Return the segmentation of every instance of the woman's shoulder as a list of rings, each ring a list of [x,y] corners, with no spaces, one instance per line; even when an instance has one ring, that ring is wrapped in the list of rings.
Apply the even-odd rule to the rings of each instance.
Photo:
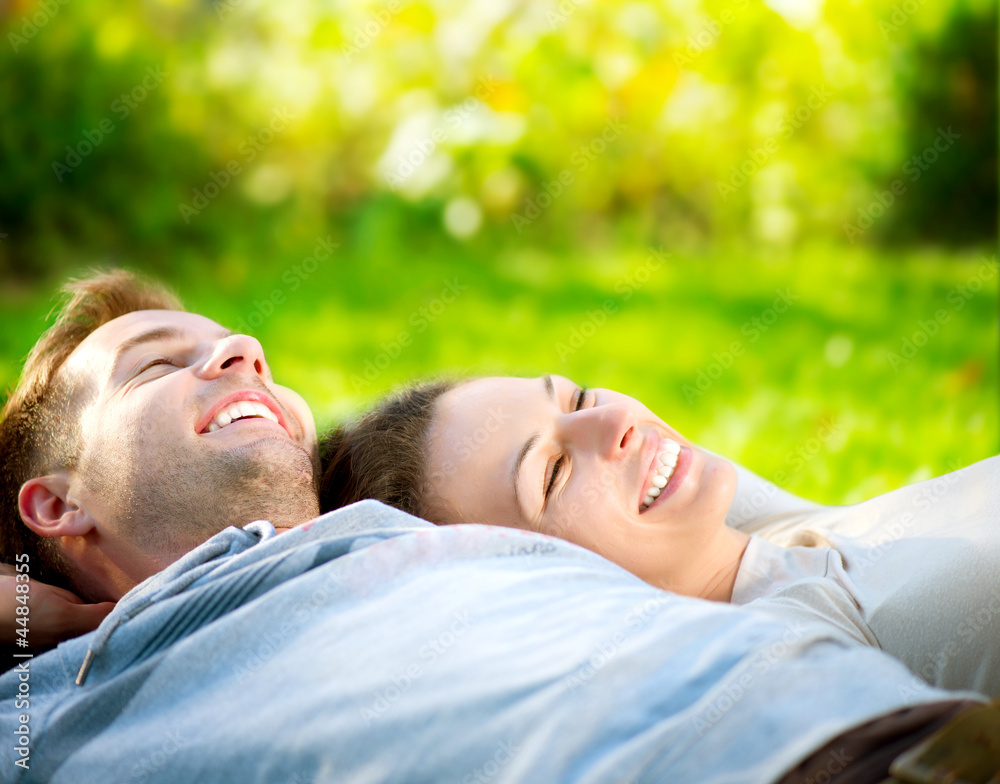
[[[752,599],[772,594],[779,589],[805,579],[835,577],[831,573],[831,559],[838,560],[839,556],[832,548],[824,546],[782,546],[757,535],[751,535],[740,565],[734,590],[733,603],[744,603]]]
[[[822,622],[832,626],[858,644],[879,646],[879,642],[864,618],[857,600],[845,584],[839,554],[831,548],[798,546],[782,547],[757,536],[752,536],[738,574],[732,598],[733,603],[780,617],[794,624]]]
[[[832,508],[811,517],[808,524],[809,529],[836,537],[842,537],[869,547],[892,541],[926,538],[930,547],[933,541],[945,536],[959,541],[977,542],[984,546],[992,539],[1000,547],[1000,456],[995,456],[938,476],[922,480],[850,506]]]
[[[726,522],[748,533],[754,533],[780,545],[839,546],[847,541],[867,547],[891,539],[936,536],[946,533],[976,540],[983,537],[1000,536],[1000,456],[994,456],[938,476],[922,480],[857,503],[841,506],[824,506],[803,501],[797,509],[792,505],[765,516],[747,517],[747,503],[752,506],[753,496],[738,498],[744,505],[742,509],[734,505]],[[765,493],[767,483],[758,477],[757,493]]]

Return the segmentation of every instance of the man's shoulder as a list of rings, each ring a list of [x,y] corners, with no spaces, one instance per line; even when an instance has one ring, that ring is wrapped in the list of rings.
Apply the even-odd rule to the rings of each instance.
[[[151,601],[211,583],[235,578],[239,574],[276,570],[286,578],[324,563],[331,563],[349,555],[352,562],[377,563],[382,576],[429,568],[441,568],[446,562],[502,560],[507,570],[531,570],[540,559],[588,562],[585,568],[615,572],[631,583],[639,579],[597,554],[563,540],[523,530],[479,524],[438,526],[374,500],[363,500],[322,515],[279,534],[269,522],[260,520],[241,528],[226,528],[130,592],[121,602],[130,604]]]
[[[438,526],[374,500],[364,500],[320,516],[277,537],[283,549],[313,545],[323,541],[327,550],[332,542],[339,543],[340,554],[353,553],[378,544],[383,553],[394,552],[413,562],[457,559],[528,558],[547,556],[587,561],[596,566],[627,573],[601,556],[564,540],[524,530],[474,523]]]
[[[294,531],[308,531],[315,528],[324,535],[366,534],[376,532],[393,531],[398,534],[418,530],[435,529],[437,526],[425,520],[389,506],[373,499],[366,499],[325,513],[292,529]]]

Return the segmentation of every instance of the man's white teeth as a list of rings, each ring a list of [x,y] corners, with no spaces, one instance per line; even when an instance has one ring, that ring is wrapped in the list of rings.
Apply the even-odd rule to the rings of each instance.
[[[214,432],[241,418],[249,418],[253,417],[266,418],[278,424],[278,418],[266,405],[253,401],[240,401],[229,405],[220,410],[206,428],[206,432]]]
[[[655,472],[651,478],[644,497],[640,506],[640,513],[649,507],[660,494],[662,490],[668,483],[676,466],[681,445],[671,439],[663,439],[657,456]]]

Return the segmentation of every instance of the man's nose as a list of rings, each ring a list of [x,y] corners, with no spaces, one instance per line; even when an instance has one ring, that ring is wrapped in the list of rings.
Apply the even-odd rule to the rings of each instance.
[[[207,361],[202,365],[199,374],[206,378],[213,378],[232,372],[255,374],[266,381],[271,379],[270,370],[264,357],[264,353],[259,341],[249,335],[234,334],[217,341]]]
[[[636,434],[634,418],[626,407],[612,403],[583,409],[579,411],[562,414],[560,418],[561,439],[570,446],[593,452],[607,460],[617,460],[625,457],[633,446],[633,439]]]

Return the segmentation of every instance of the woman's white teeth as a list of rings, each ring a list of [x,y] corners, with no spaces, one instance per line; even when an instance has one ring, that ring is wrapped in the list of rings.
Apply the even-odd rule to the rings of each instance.
[[[662,489],[666,487],[675,469],[680,451],[680,445],[671,439],[663,439],[657,458],[655,471],[646,490],[645,495],[640,506],[640,512],[645,511],[661,493]]]
[[[214,432],[225,427],[238,419],[255,417],[266,418],[278,424],[277,416],[266,406],[254,401],[239,401],[223,408],[216,415],[206,428],[206,432]]]

